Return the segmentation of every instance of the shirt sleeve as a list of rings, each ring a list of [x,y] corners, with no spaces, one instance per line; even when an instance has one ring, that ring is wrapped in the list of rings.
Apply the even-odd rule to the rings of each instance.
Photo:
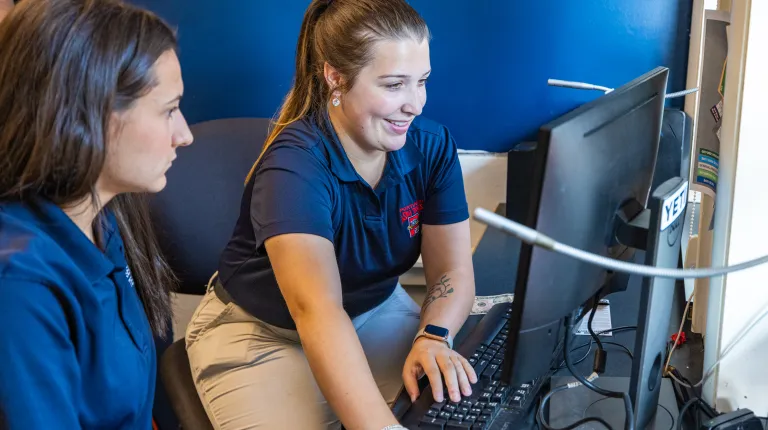
[[[445,127],[444,133],[433,147],[432,155],[428,156],[430,167],[428,186],[422,217],[422,223],[429,225],[441,225],[457,223],[469,219],[469,212],[465,192],[462,171],[458,156],[457,146],[453,138]]]
[[[268,238],[282,234],[297,233],[311,234],[323,237],[333,242],[334,234],[332,221],[333,195],[330,172],[311,151],[303,147],[286,145],[274,149],[266,154],[255,174],[250,208],[251,218],[257,243],[260,247]]]
[[[68,323],[62,304],[51,289],[41,284],[3,279],[2,298],[0,302],[0,352],[0,408],[0,428],[17,429],[48,428],[80,428],[77,409],[73,399],[78,398],[81,376],[73,345],[70,339]]]

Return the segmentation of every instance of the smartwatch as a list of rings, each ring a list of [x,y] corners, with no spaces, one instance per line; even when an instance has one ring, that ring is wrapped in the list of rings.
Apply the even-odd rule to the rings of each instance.
[[[449,349],[453,349],[453,339],[450,335],[448,329],[439,326],[428,324],[425,328],[418,333],[414,339],[414,342],[420,338],[425,337],[436,340],[445,342],[449,348]]]

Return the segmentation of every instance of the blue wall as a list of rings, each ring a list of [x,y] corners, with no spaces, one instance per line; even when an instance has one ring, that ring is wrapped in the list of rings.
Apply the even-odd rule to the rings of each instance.
[[[657,66],[670,67],[669,92],[684,89],[692,0],[411,0],[411,4],[423,15],[433,34],[431,63],[433,68],[424,114],[447,125],[453,132],[461,148],[505,151],[521,140],[531,139],[540,125],[599,95],[599,93],[548,87],[547,78],[580,80],[615,88]],[[134,0],[158,13],[178,28],[181,47],[180,55],[186,87],[182,108],[190,123],[219,118],[240,116],[271,117],[279,106],[292,80],[295,45],[307,0],[260,1],[255,0]]]

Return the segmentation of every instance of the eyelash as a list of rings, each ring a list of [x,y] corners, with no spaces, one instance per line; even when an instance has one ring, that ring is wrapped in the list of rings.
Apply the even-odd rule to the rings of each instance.
[[[180,109],[179,108],[177,105],[176,107],[174,107],[168,111],[168,117],[171,118],[176,111]]]
[[[400,89],[403,85],[403,83],[399,82],[400,83],[389,84],[385,86],[387,89],[392,90],[396,90]],[[421,86],[425,86],[428,81],[428,79],[424,79],[419,81],[419,85]]]

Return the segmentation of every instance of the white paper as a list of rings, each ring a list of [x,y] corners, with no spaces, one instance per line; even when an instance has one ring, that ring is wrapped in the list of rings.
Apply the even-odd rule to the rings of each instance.
[[[596,333],[606,330],[610,330],[612,326],[610,310],[610,305],[608,300],[603,299],[598,306],[592,325],[592,329]],[[575,332],[576,335],[584,335],[589,336],[588,325],[589,318],[593,310],[590,310],[583,318],[579,327]],[[601,334],[601,336],[612,336],[612,332],[606,332]]]

